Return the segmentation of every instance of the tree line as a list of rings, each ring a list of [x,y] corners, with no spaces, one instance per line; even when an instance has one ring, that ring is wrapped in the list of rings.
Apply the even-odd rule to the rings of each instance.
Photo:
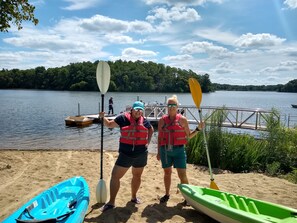
[[[297,92],[297,79],[291,81],[284,85],[268,85],[254,86],[250,85],[246,86],[220,84],[212,83],[208,74],[199,75],[191,70],[186,70],[152,62],[137,61],[136,62],[118,60],[113,62],[109,61],[108,63],[111,69],[111,77],[109,91],[114,92],[172,92],[181,93],[190,92],[188,83],[188,79],[192,77],[196,78],[199,82],[204,93],[219,90],[261,91]],[[10,70],[2,69],[0,72],[0,89],[32,89],[55,90],[86,91],[98,91],[96,76],[96,69],[98,61],[93,62],[88,62],[72,63],[66,66],[54,68],[46,68],[42,66],[31,69],[24,70],[14,69]]]
[[[114,92],[189,92],[188,79],[191,77],[195,77],[200,82],[202,90],[208,93],[211,89],[211,82],[208,74],[198,75],[194,71],[181,69],[151,62],[136,61],[136,62],[118,60],[114,62],[108,62],[111,70],[111,78],[109,87],[109,91]],[[96,69],[98,61],[93,62],[74,63],[58,68],[54,68],[36,67],[35,69],[19,70],[20,69],[4,70],[0,71],[0,89],[33,89],[56,90],[85,91],[98,91],[98,88],[96,78]]]
[[[284,85],[280,84],[274,85],[248,85],[242,86],[238,85],[220,84],[213,83],[212,85],[213,89],[218,90],[238,91],[268,91],[287,92],[297,92],[297,79],[295,79],[288,82],[288,83]]]

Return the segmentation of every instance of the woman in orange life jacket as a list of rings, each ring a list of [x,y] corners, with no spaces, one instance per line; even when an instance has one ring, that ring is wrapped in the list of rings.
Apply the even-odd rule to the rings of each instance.
[[[203,124],[199,124],[194,131],[190,132],[188,121],[186,117],[178,113],[178,101],[176,95],[171,96],[173,97],[168,98],[167,103],[168,113],[161,118],[158,123],[158,147],[157,160],[161,160],[162,166],[164,170],[164,177],[165,195],[160,198],[160,202],[164,203],[168,201],[170,197],[170,191],[172,170],[172,166],[176,169],[181,183],[189,184],[186,172],[186,158],[185,144],[187,144],[189,138],[191,138],[196,135],[199,130],[203,127]]]
[[[104,116],[105,112],[99,112],[100,117],[103,117],[104,125],[109,128],[120,127],[121,136],[120,137],[119,151],[119,155],[113,168],[110,183],[110,198],[108,202],[103,206],[102,211],[106,211],[115,207],[115,199],[120,187],[120,180],[125,174],[132,165],[131,197],[131,202],[139,204],[140,202],[139,198],[136,197],[136,195],[141,183],[141,176],[143,172],[144,168],[147,164],[148,146],[150,142],[154,130],[149,121],[143,117],[144,104],[139,101],[135,101],[130,112],[126,112],[117,116],[114,120],[109,120]]]

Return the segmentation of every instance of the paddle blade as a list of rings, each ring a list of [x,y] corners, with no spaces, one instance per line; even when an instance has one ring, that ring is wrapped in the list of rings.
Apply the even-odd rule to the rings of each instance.
[[[105,181],[102,179],[100,179],[97,186],[96,191],[96,199],[98,203],[105,203],[107,200],[107,190]]]
[[[189,78],[188,82],[189,82],[190,89],[193,100],[197,108],[200,108],[200,106],[202,99],[202,92],[199,82],[194,78]]]
[[[211,180],[210,187],[212,189],[219,190],[219,189],[215,182],[213,181],[215,180]]]
[[[96,73],[96,78],[99,89],[101,93],[101,94],[105,94],[107,91],[109,87],[110,81],[110,68],[107,62],[103,61],[100,61],[97,66]]]

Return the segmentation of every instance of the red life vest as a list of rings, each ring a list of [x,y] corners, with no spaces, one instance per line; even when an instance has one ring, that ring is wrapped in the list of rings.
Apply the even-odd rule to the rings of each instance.
[[[143,124],[144,119],[141,115],[136,123],[135,119],[132,117],[131,113],[125,112],[125,117],[130,121],[130,125],[129,126],[125,126],[121,128],[121,133],[120,142],[123,143],[133,145],[146,145],[148,142],[148,130]]]
[[[164,125],[162,128],[162,132],[159,133],[160,140],[160,144],[161,146],[166,145],[175,145],[173,146],[181,145],[185,145],[187,142],[187,138],[186,133],[184,129],[180,124],[179,122],[181,115],[182,114],[176,114],[175,120],[171,121],[168,115],[161,116],[164,121]]]

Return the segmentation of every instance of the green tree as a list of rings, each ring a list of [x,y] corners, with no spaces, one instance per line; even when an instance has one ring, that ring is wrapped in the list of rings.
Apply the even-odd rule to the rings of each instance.
[[[22,26],[22,22],[25,21],[31,21],[36,25],[37,25],[39,21],[35,18],[34,14],[35,6],[32,5],[28,3],[28,0],[1,0],[0,3],[0,31],[3,32],[8,32],[8,29],[11,28],[11,23],[16,25],[18,29],[19,30],[23,28]]]

